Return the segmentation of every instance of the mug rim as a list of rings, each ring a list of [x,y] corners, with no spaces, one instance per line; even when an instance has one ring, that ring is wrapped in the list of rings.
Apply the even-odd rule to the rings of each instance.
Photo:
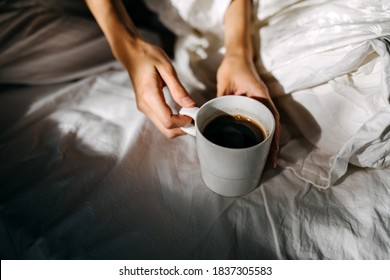
[[[217,97],[210,100],[203,104],[199,109],[199,111],[196,116],[195,123],[197,134],[201,136],[208,143],[223,150],[232,151],[240,151],[247,150],[256,149],[263,145],[265,145],[267,141],[272,141],[275,129],[275,119],[270,109],[261,102],[253,98],[247,96],[231,95],[224,95],[226,96]],[[206,106],[211,103],[218,102],[222,99],[231,99],[233,98],[240,99],[245,98],[246,101],[253,102],[257,102],[253,104],[259,105],[265,109],[271,116],[271,126],[270,133],[266,133],[267,137],[264,140],[257,144],[249,147],[241,148],[231,148],[222,146],[214,143],[206,138],[200,130],[198,124],[198,120],[201,110]],[[260,124],[265,131],[264,125]]]

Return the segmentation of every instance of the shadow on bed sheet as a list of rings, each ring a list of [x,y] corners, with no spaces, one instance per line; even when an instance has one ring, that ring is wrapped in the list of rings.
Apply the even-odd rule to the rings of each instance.
[[[126,117],[122,129],[113,121],[99,119],[99,105],[105,112],[119,108],[107,106],[107,99],[128,108],[129,94],[119,95],[109,83],[110,91],[88,95],[84,87],[75,91],[66,91],[64,99],[33,99],[37,114],[29,115],[30,107],[25,100],[11,121],[18,120],[0,138],[0,257],[4,259],[252,259],[383,258],[388,255],[387,243],[388,189],[376,176],[380,171],[357,169],[335,188],[323,191],[301,181],[289,171],[282,168],[265,171],[261,186],[249,195],[238,198],[226,198],[210,192],[201,181],[194,137],[186,136],[171,140],[166,139],[142,114],[132,110],[128,116],[136,119],[129,125]],[[80,101],[79,96],[89,99],[81,107],[79,102],[66,103],[67,99]],[[19,95],[11,94],[10,99],[19,100]],[[99,77],[100,87],[108,82]],[[94,142],[98,137],[103,142]]]
[[[301,104],[295,101],[291,95],[287,94],[288,95],[280,96],[275,101],[281,116],[281,122],[283,123],[286,130],[290,130],[286,133],[292,134],[295,138],[299,134],[315,146],[317,142],[320,138],[322,133],[321,128],[309,111]],[[311,128],[308,130],[307,128]]]
[[[279,176],[284,169],[265,170],[261,184],[252,194],[239,198],[226,198],[215,194],[208,190],[200,178],[200,171],[194,140],[190,135],[169,141],[140,113],[133,112],[134,122],[122,128],[114,122],[100,118],[92,112],[104,112],[109,115],[110,110],[120,108],[107,106],[104,97],[127,108],[129,96],[107,91],[104,95],[88,94],[92,85],[107,86],[101,78],[87,81],[88,86],[62,91],[57,91],[53,86],[24,88],[19,92],[10,90],[2,94],[1,114],[5,121],[3,127],[8,129],[0,137],[0,170],[1,236],[3,258],[32,259],[270,259],[285,258],[274,246],[275,231],[270,223],[265,186]]]
[[[192,138],[167,140],[161,136],[150,139],[155,129],[149,123],[145,124],[136,140],[149,144],[130,148],[120,160],[117,156],[116,145],[107,150],[92,147],[86,143],[81,130],[64,129],[64,123],[56,122],[53,117],[60,108],[50,107],[29,118],[29,122],[17,122],[14,130],[5,137],[1,137],[0,185],[1,259],[221,259],[249,258],[272,259],[277,257],[273,252],[262,247],[257,241],[245,236],[245,226],[235,223],[240,213],[228,210],[239,206],[249,198],[224,198],[209,191],[200,179],[197,160]],[[121,135],[114,124],[107,124],[101,132],[114,136],[107,141],[118,141]],[[15,120],[25,115],[29,108],[27,100],[23,100],[15,113]],[[161,148],[161,142],[165,148],[159,162],[155,160],[155,151]],[[277,170],[266,173],[263,183],[277,174]],[[180,154],[189,153],[185,160],[180,160]],[[250,252],[242,252],[243,248],[247,248]],[[172,169],[172,164],[180,167]],[[74,124],[67,122],[70,127]]]
[[[0,107],[0,137],[12,126],[26,115],[30,109],[32,104],[36,101],[43,98],[64,87],[71,83],[61,83],[57,84],[48,85],[40,86],[26,86],[22,85],[0,84],[0,100],[1,98]]]
[[[236,219],[241,220],[235,208],[240,209],[248,197],[234,199],[224,198],[209,191],[201,180],[194,139],[190,136],[169,140],[159,133],[143,115],[135,110],[135,104],[128,92],[127,83],[121,88],[110,75],[123,77],[128,82],[127,73],[113,71],[109,76],[82,80],[78,83],[43,86],[2,88],[0,108],[1,124],[0,145],[0,210],[2,258],[33,259],[111,259],[240,258],[277,258],[271,250],[267,250],[255,240],[245,239],[245,224],[237,225]],[[280,170],[265,173],[262,185],[277,175]],[[242,251],[243,246],[250,251]]]

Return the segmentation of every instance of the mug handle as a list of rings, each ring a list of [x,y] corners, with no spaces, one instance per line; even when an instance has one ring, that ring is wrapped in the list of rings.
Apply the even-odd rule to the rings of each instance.
[[[193,108],[182,108],[180,109],[179,114],[188,116],[192,118],[195,122],[196,116],[200,108],[196,107],[191,107]],[[191,124],[181,128],[184,132],[195,137],[196,135],[196,129],[195,125]]]

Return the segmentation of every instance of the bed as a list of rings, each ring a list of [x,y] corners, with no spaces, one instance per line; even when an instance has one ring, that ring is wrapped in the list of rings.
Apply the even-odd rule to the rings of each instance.
[[[209,190],[202,181],[194,138],[188,135],[170,140],[165,138],[137,108],[128,74],[110,55],[78,72],[73,69],[63,75],[50,77],[35,75],[31,69],[20,73],[0,71],[2,81],[0,99],[0,259],[390,259],[390,119],[389,96],[390,72],[389,7],[386,1],[372,1],[371,9],[358,6],[361,1],[264,1],[260,4],[255,1],[254,5],[261,6],[253,26],[261,37],[259,70],[269,86],[282,117],[282,136],[278,168],[266,168],[259,186],[248,195],[232,198],[220,196]],[[179,30],[175,64],[181,78],[200,105],[213,95],[211,72],[215,70],[211,54],[219,55],[219,48],[209,48],[204,42],[219,41],[210,26],[199,26],[210,31],[203,37],[181,35]],[[333,28],[317,20],[316,15],[332,12]],[[100,33],[93,37],[95,48],[107,48]],[[313,18],[320,24],[305,33]],[[15,80],[27,79],[23,85],[10,81],[13,76]],[[79,18],[73,17],[64,22],[75,24]],[[12,65],[1,60],[2,66],[12,70]],[[2,55],[15,49],[2,48]],[[49,28],[65,27],[62,22]],[[307,38],[296,45],[297,38]],[[345,32],[354,27],[357,32]],[[295,33],[285,29],[289,25]],[[286,16],[295,15],[295,20]]]

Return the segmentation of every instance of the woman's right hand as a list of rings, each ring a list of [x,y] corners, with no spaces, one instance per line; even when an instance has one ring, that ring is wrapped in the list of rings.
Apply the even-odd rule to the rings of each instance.
[[[175,70],[168,57],[162,49],[145,41],[140,38],[138,38],[132,42],[124,42],[120,48],[116,48],[114,53],[117,58],[126,68],[132,81],[136,97],[137,106],[139,110],[145,114],[166,137],[171,138],[184,134],[180,127],[184,126],[191,122],[191,118],[178,114],[174,114],[164,99],[163,88],[166,86],[175,102],[182,107],[194,107],[195,103],[180,82],[178,78]]]
[[[182,115],[174,114],[164,99],[163,88],[167,87],[174,101],[181,107],[194,107],[195,103],[183,87],[178,78],[175,70],[168,57],[162,49],[144,40],[138,32],[122,3],[120,0],[86,0],[88,6],[109,42],[112,51],[117,60],[126,68],[132,81],[136,97],[137,106],[139,110],[145,114],[153,123],[166,137],[171,138],[184,134],[180,127],[184,126],[191,122],[191,118]]]

